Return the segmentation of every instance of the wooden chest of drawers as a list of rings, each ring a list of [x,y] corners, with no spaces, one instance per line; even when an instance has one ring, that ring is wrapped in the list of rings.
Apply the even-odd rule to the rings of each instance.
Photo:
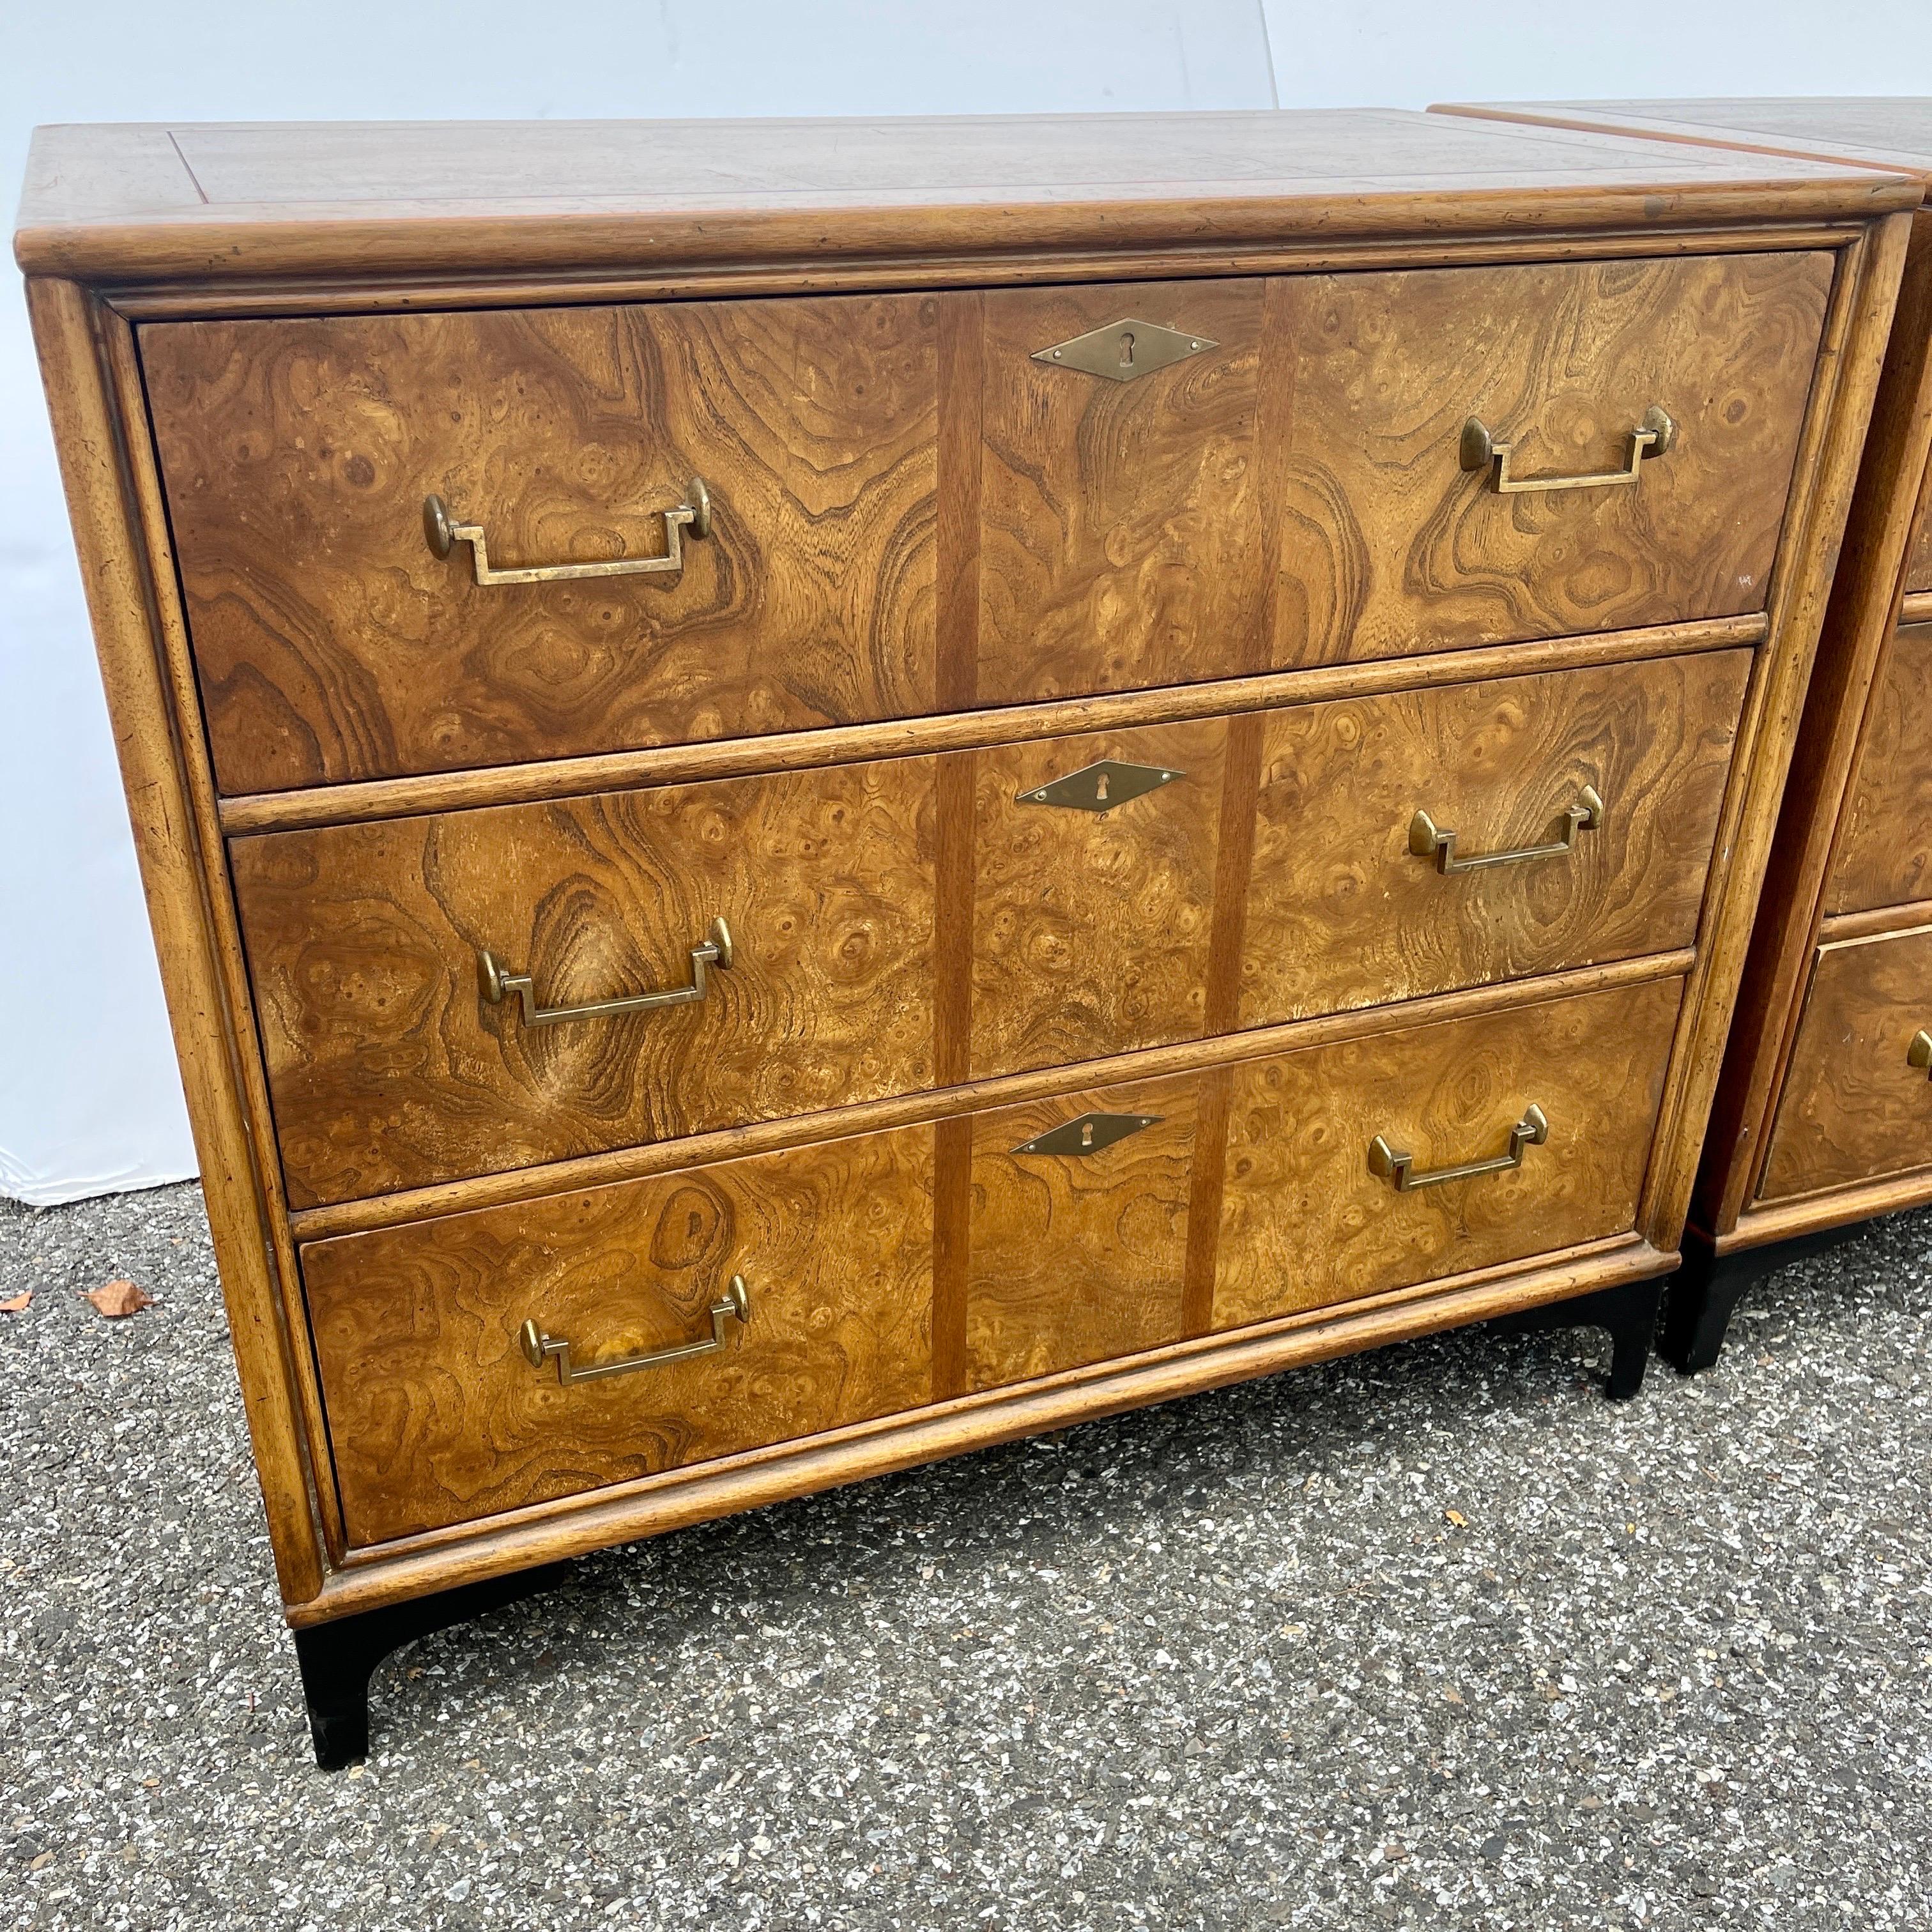
[[[559,1558],[802,1491],[1342,1352],[1488,1317],[1630,1320],[1618,1376],[1634,1387],[1658,1280],[1672,1267],[1918,188],[1875,171],[1401,114],[679,127],[56,129],[40,136],[19,238],[182,1057],[280,1580],[325,1756],[358,1748],[368,1659]]]
[[[1932,213],[1917,216],[1886,368],[1835,584],[1693,1210],[1684,1270],[1673,1291],[1665,1346],[1688,1369],[1714,1361],[1738,1298],[1779,1262],[1882,1211],[1932,1202]],[[1932,182],[1932,100],[1790,100],[1582,104],[1498,111],[1760,152],[1835,160]]]

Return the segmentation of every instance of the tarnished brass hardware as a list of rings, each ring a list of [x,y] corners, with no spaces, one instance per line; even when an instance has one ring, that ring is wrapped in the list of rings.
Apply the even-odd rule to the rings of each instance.
[[[1158,1124],[1165,1117],[1091,1112],[1052,1128],[1012,1149],[1012,1154],[1075,1156],[1096,1153],[1148,1126]]]
[[[1663,455],[1673,446],[1677,434],[1674,420],[1660,407],[1653,405],[1644,415],[1639,426],[1628,432],[1630,441],[1624,469],[1603,472],[1516,477],[1509,473],[1513,445],[1495,441],[1490,431],[1478,417],[1467,419],[1460,434],[1460,458],[1462,470],[1474,472],[1492,470],[1492,486],[1498,494],[1516,494],[1636,484],[1640,480],[1640,464],[1647,458]]]
[[[1126,318],[1102,325],[1081,335],[1033,352],[1033,360],[1119,382],[1131,381],[1219,346],[1216,341],[1137,319]]]
[[[1414,1168],[1412,1153],[1394,1148],[1382,1136],[1376,1136],[1367,1151],[1370,1171],[1378,1178],[1390,1180],[1398,1194],[1517,1168],[1522,1164],[1527,1147],[1546,1142],[1550,1124],[1539,1106],[1532,1103],[1510,1130],[1508,1150],[1504,1154],[1455,1166],[1418,1173]]]
[[[1907,1065],[1912,1069],[1927,1071],[1929,1078],[1932,1078],[1932,1033],[1922,1029],[1915,1034],[1908,1047]]]
[[[1187,776],[1180,770],[1107,760],[1087,766],[1018,795],[1016,802],[1047,805],[1102,814]]]
[[[456,542],[471,545],[476,582],[480,585],[522,584],[650,574],[676,574],[683,568],[682,532],[688,528],[694,538],[708,537],[712,526],[712,506],[707,488],[700,478],[688,482],[686,502],[662,512],[665,532],[665,549],[661,556],[590,562],[509,568],[494,567],[489,562],[484,531],[480,525],[457,522],[440,496],[431,494],[424,502],[424,525],[429,546],[438,557],[447,556]]]
[[[509,972],[494,954],[486,950],[478,955],[482,996],[494,1005],[514,994],[520,1000],[522,1023],[526,1026],[546,1025],[566,1022],[605,1018],[703,1001],[707,997],[710,968],[729,969],[733,962],[733,940],[722,917],[711,921],[710,938],[690,949],[691,980],[686,986],[589,1002],[570,1006],[543,1007],[537,1003],[530,975]]]
[[[523,1352],[532,1366],[540,1370],[548,1360],[555,1361],[559,1382],[564,1385],[652,1368],[720,1351],[724,1347],[726,1321],[734,1318],[742,1324],[748,1324],[751,1313],[748,1288],[742,1276],[734,1275],[724,1294],[709,1308],[712,1332],[709,1337],[640,1356],[581,1366],[572,1364],[569,1341],[543,1333],[533,1319],[523,1323],[520,1338]]]
[[[1459,856],[1456,852],[1456,831],[1439,828],[1426,810],[1418,808],[1408,829],[1408,849],[1412,855],[1435,860],[1439,873],[1451,874],[1490,867],[1559,856],[1571,851],[1578,832],[1602,827],[1606,807],[1594,787],[1584,786],[1579,802],[1566,808],[1562,815],[1562,830],[1555,840],[1534,846]]]

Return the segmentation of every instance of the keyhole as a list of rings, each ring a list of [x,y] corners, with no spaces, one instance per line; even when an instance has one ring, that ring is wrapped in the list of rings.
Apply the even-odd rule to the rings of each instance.
[[[1120,364],[1123,368],[1131,367],[1133,362],[1134,335],[1131,331],[1123,331],[1120,336]]]
[[[1103,772],[1096,776],[1094,796],[1096,802],[1106,802],[1108,800],[1109,774]]]
[[[1081,1144],[1083,1149],[1090,1148],[1094,1144],[1094,1124],[1090,1122],[1082,1123],[1081,1135]]]

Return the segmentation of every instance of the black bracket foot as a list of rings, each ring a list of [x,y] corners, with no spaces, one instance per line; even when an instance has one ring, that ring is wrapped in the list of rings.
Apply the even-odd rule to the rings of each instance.
[[[1606,1329],[1612,1340],[1612,1358],[1605,1390],[1612,1400],[1633,1399],[1640,1390],[1655,1328],[1664,1282],[1654,1279],[1601,1289],[1496,1318],[1488,1325],[1498,1334],[1541,1333],[1583,1325]]]
[[[1790,1263],[1825,1251],[1863,1231],[1862,1220],[1720,1256],[1694,1231],[1686,1235],[1682,1263],[1670,1280],[1659,1348],[1666,1359],[1686,1376],[1707,1369],[1717,1361],[1735,1310],[1744,1294],[1759,1282]]]
[[[404,1643],[553,1588],[566,1580],[572,1567],[560,1562],[373,1610],[293,1631],[317,1764],[324,1771],[339,1769],[368,1755],[369,1682],[374,1669],[386,1655]]]

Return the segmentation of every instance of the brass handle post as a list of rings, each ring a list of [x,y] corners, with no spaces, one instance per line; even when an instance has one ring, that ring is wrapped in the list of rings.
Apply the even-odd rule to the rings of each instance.
[[[665,547],[661,555],[592,562],[511,567],[494,566],[489,560],[485,532],[481,525],[458,521],[440,496],[432,494],[424,501],[424,526],[429,546],[436,556],[446,558],[456,542],[468,543],[472,550],[475,581],[479,585],[526,584],[638,574],[675,574],[684,567],[683,533],[687,529],[694,538],[708,537],[712,526],[712,506],[708,490],[701,478],[694,478],[688,483],[686,502],[662,512]]]
[[[538,1003],[530,974],[511,972],[488,950],[478,955],[482,997],[494,1005],[514,994],[520,1002],[522,1024],[531,1027],[611,1017],[700,1002],[708,996],[710,969],[728,970],[733,962],[734,942],[723,918],[712,919],[710,938],[690,949],[691,980],[683,986],[561,1006],[543,1006]]]
[[[1400,1194],[1520,1167],[1528,1147],[1546,1142],[1550,1124],[1541,1108],[1532,1102],[1510,1131],[1508,1149],[1503,1155],[1431,1171],[1415,1171],[1412,1152],[1396,1149],[1380,1134],[1373,1138],[1368,1152],[1368,1166],[1372,1174],[1390,1181],[1396,1192]]]
[[[570,1341],[544,1333],[533,1319],[524,1321],[519,1336],[523,1352],[532,1366],[541,1370],[548,1361],[555,1362],[559,1382],[564,1385],[642,1370],[722,1351],[725,1345],[725,1322],[735,1318],[742,1326],[751,1319],[748,1292],[742,1275],[733,1275],[725,1292],[708,1310],[712,1330],[708,1337],[646,1354],[580,1366],[572,1363]]]
[[[1456,854],[1457,832],[1439,827],[1427,810],[1418,808],[1411,821],[1408,833],[1408,850],[1416,856],[1433,859],[1440,874],[1452,874],[1496,866],[1562,856],[1572,850],[1578,833],[1602,827],[1606,807],[1594,788],[1586,785],[1577,802],[1564,808],[1558,836],[1549,842],[1524,848],[1464,855]]]
[[[1664,454],[1675,443],[1678,430],[1673,420],[1660,406],[1652,406],[1631,431],[1624,468],[1610,472],[1517,477],[1510,472],[1513,445],[1497,441],[1480,418],[1472,416],[1465,422],[1460,436],[1459,461],[1466,472],[1486,472],[1497,494],[1510,494],[1634,485],[1640,482],[1642,464],[1647,459]]]

